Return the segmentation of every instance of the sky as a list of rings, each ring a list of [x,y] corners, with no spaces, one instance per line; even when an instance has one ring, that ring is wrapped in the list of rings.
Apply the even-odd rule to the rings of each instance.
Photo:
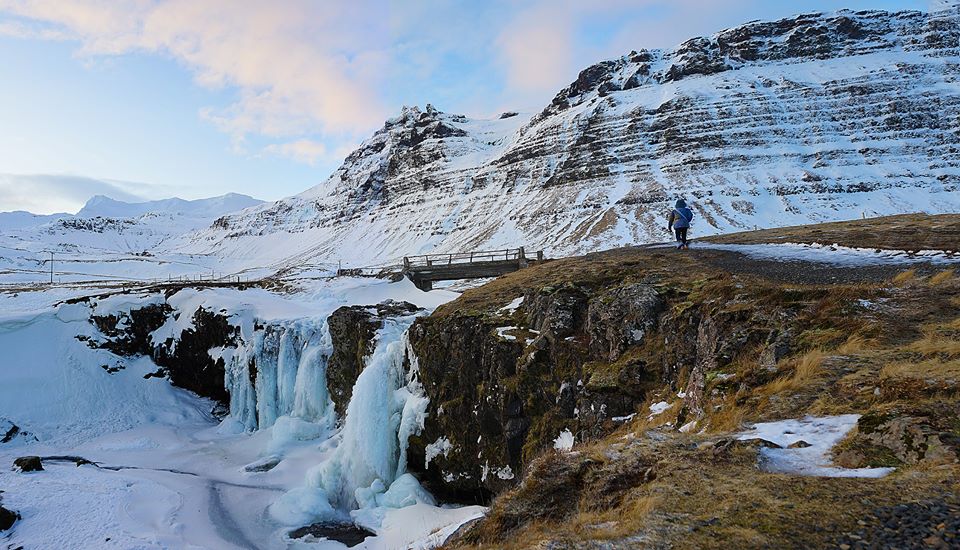
[[[128,201],[178,197],[195,199],[235,192],[273,201],[321,184],[356,146],[404,106],[432,104],[443,111],[490,118],[504,111],[538,112],[586,66],[639,49],[671,48],[685,40],[750,21],[777,19],[798,13],[844,9],[927,10],[953,0],[437,0],[0,0],[0,211],[27,210],[35,213],[76,212],[90,196],[101,194]]]

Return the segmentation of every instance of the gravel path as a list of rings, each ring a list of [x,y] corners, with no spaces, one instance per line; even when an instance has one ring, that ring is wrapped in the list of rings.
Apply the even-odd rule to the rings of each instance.
[[[924,275],[941,271],[946,268],[927,263],[874,265],[852,267],[805,261],[783,261],[759,259],[737,252],[705,249],[697,249],[694,242],[689,250],[675,252],[679,254],[689,254],[694,258],[709,265],[732,273],[753,275],[794,284],[810,284],[814,285],[833,284],[873,283],[887,281],[906,270],[915,269],[918,274]]]
[[[950,499],[953,501],[931,500],[879,508],[874,511],[873,515],[860,520],[860,530],[843,534],[837,543],[840,550],[872,549],[876,548],[891,549],[953,549],[960,548],[960,500]]]

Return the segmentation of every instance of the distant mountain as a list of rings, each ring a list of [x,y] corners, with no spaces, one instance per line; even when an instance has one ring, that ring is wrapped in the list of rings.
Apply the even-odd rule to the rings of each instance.
[[[54,252],[62,277],[74,280],[86,280],[126,278],[136,279],[165,277],[175,273],[191,274],[208,273],[223,265],[216,261],[213,268],[196,263],[175,253],[167,254],[161,259],[155,257],[169,240],[208,226],[223,215],[253,206],[262,205],[261,201],[239,194],[189,201],[177,198],[139,203],[128,203],[96,195],[75,215],[63,214],[39,216],[23,212],[0,213],[0,280],[36,282],[39,273],[48,268],[45,262]]]
[[[107,217],[114,218],[132,218],[141,216],[148,213],[163,213],[217,218],[226,214],[262,204],[264,202],[242,194],[231,193],[224,195],[207,199],[189,200],[175,198],[137,203],[122,202],[102,195],[93,196],[75,216],[79,218]]]
[[[362,144],[327,181],[303,194],[220,218],[212,227],[178,240],[179,250],[234,257],[350,259],[373,262],[429,250],[448,251],[523,245],[556,255],[667,239],[665,215],[680,195],[694,204],[694,235],[916,211],[939,212],[960,211],[960,63],[960,9],[933,13],[868,11],[802,15],[774,22],[756,22],[685,42],[673,50],[642,50],[589,67],[533,117],[506,113],[497,120],[475,120],[427,109],[406,108]]]
[[[10,230],[36,226],[73,216],[71,214],[63,213],[59,213],[47,215],[39,215],[24,211],[14,211],[10,212],[0,212],[0,230]]]

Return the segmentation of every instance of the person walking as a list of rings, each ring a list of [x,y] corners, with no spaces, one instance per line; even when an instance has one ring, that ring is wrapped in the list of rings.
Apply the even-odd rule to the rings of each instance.
[[[675,208],[670,212],[668,223],[668,230],[673,230],[676,236],[676,240],[678,244],[677,249],[689,249],[687,237],[687,233],[693,218],[693,213],[691,209],[687,207],[685,200],[681,198],[676,201]]]

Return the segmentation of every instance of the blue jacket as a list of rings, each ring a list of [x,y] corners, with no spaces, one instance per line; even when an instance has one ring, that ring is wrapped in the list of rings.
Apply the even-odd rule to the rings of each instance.
[[[687,207],[682,207],[680,208],[675,208],[671,213],[669,219],[670,225],[674,228],[688,228],[693,218],[693,213],[691,209]]]

